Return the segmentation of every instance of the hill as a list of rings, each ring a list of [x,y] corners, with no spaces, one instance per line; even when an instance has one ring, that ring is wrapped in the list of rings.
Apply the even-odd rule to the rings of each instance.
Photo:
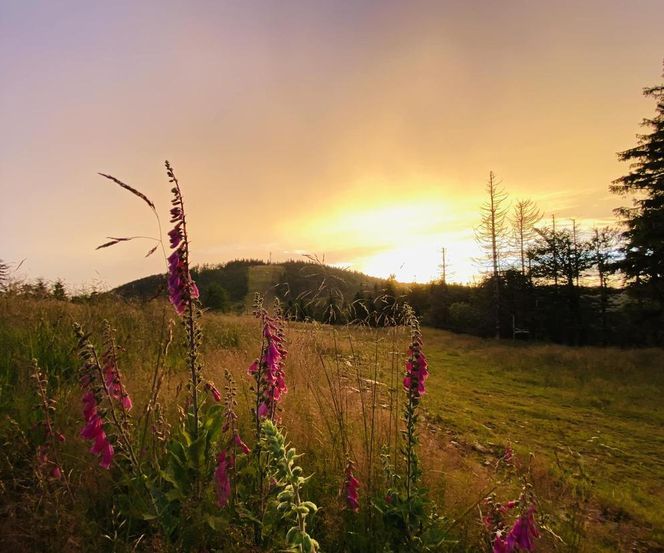
[[[332,303],[340,305],[347,304],[366,291],[377,295],[387,288],[406,288],[402,284],[366,275],[360,272],[326,265],[313,261],[288,261],[276,264],[253,259],[240,259],[217,265],[196,266],[191,273],[199,288],[203,305],[213,309],[243,311],[250,309],[255,293],[261,293],[268,300],[277,297],[285,303],[287,309],[299,310],[312,309],[314,305]],[[154,274],[119,286],[112,292],[128,299],[148,300],[165,294],[165,275]]]

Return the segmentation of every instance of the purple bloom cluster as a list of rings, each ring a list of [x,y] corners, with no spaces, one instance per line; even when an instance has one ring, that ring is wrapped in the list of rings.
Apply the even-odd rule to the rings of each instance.
[[[359,501],[359,490],[360,482],[354,475],[353,470],[354,466],[351,460],[348,460],[345,473],[344,487],[346,504],[348,509],[354,512],[359,512],[360,508]]]
[[[241,438],[236,428],[233,428],[231,438],[227,449],[223,449],[217,456],[217,465],[214,475],[217,493],[217,501],[220,508],[226,507],[230,499],[232,491],[231,482],[231,475],[235,468],[236,456],[236,450],[239,449],[241,453],[246,454],[250,453],[250,449]],[[229,429],[225,424],[224,431]]]
[[[93,391],[89,389],[84,393],[82,400],[84,405],[83,414],[86,423],[80,434],[83,437],[94,442],[89,452],[101,456],[100,463],[101,468],[109,469],[114,455],[114,450],[103,428],[103,420],[98,411],[97,399]]]
[[[535,519],[536,507],[534,501],[525,503],[523,495],[519,500],[510,501],[504,504],[494,503],[492,498],[487,498],[486,503],[490,507],[490,512],[483,520],[484,525],[492,532],[492,553],[506,553],[529,552],[534,550],[535,540],[540,536],[538,527]],[[519,505],[523,505],[521,513],[514,521],[511,527],[507,529],[504,522],[504,516]]]
[[[231,495],[231,488],[230,473],[234,466],[234,458],[227,455],[226,451],[222,451],[218,454],[217,461],[217,466],[214,473],[217,493],[217,501],[220,508],[225,507],[229,502]]]
[[[211,382],[207,382],[205,385],[205,389],[211,393],[215,402],[219,402],[223,399],[221,393],[217,387]]]
[[[170,222],[176,226],[168,233],[170,246],[173,251],[168,258],[168,291],[170,300],[179,316],[183,314],[189,301],[199,298],[199,290],[190,275],[188,259],[188,243],[186,233],[184,209],[182,196],[177,185],[170,190],[173,194]]]
[[[284,368],[287,351],[285,347],[285,340],[283,326],[283,320],[279,317],[270,317],[265,310],[261,309],[256,315],[262,319],[263,327],[263,335],[265,342],[261,359],[255,361],[248,369],[248,374],[258,379],[258,386],[262,393],[262,400],[259,405],[257,414],[261,418],[267,417],[274,418],[276,406],[288,390],[286,385]]]
[[[122,384],[119,370],[114,360],[113,356],[109,355],[104,360],[104,364],[103,371],[105,384],[112,399],[119,402],[124,410],[127,411],[131,410],[133,404],[130,397]]]
[[[414,332],[412,341],[408,351],[408,358],[406,364],[406,374],[403,380],[403,385],[406,391],[413,394],[415,398],[419,399],[426,392],[425,383],[429,375],[427,359],[422,351],[422,339],[419,332]]]
[[[497,532],[493,541],[493,553],[511,553],[519,551],[529,552],[534,550],[534,541],[539,537],[539,533],[535,518],[535,507],[531,504],[515,521],[509,532],[501,531]]]

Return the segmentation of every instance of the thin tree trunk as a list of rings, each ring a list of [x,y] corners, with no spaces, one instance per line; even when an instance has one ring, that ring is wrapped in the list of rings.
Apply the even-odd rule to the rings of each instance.
[[[497,207],[495,204],[495,193],[494,174],[490,171],[489,181],[490,191],[491,225],[492,262],[493,264],[494,291],[495,313],[495,338],[500,339],[500,293],[499,270],[499,266],[496,229],[496,213]]]

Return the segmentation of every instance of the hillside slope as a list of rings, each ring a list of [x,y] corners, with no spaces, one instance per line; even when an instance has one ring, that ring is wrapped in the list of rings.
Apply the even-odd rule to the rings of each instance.
[[[307,261],[289,261],[277,264],[272,264],[257,260],[237,260],[214,266],[206,265],[194,268],[192,274],[201,292],[201,297],[204,307],[208,302],[212,290],[223,289],[228,299],[229,306],[237,310],[247,310],[252,304],[255,293],[262,293],[269,301],[275,296],[288,303],[317,301],[332,298],[341,303],[352,301],[355,296],[363,291],[380,291],[386,286],[387,281],[358,272]],[[125,298],[146,300],[166,294],[165,275],[152,275],[119,286],[112,292]]]

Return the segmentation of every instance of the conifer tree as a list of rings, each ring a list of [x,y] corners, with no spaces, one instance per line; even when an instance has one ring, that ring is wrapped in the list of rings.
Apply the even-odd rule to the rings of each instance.
[[[630,169],[628,174],[612,182],[611,191],[623,195],[633,195],[633,206],[617,208],[616,213],[622,218],[625,228],[623,235],[625,242],[623,253],[624,258],[620,266],[628,280],[660,303],[664,301],[664,85],[644,88],[644,95],[656,100],[656,114],[651,118],[644,119],[641,125],[651,132],[637,135],[638,145],[618,154],[620,160],[630,162]]]

